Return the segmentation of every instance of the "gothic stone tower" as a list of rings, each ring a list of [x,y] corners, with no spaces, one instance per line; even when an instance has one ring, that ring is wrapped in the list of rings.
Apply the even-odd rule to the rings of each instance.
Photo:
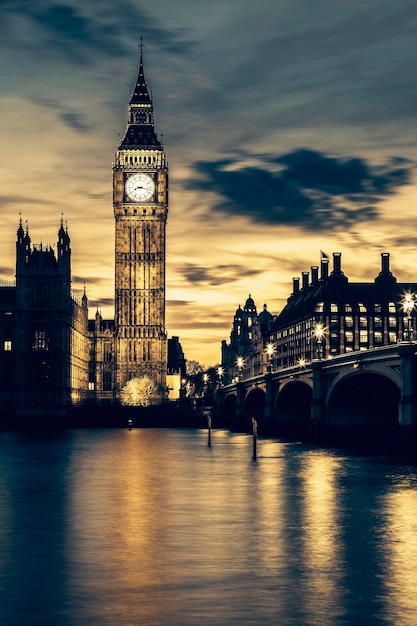
[[[148,91],[144,74],[142,49],[141,45],[139,70],[136,84],[129,102],[127,129],[116,153],[113,169],[113,198],[115,222],[115,324],[117,357],[117,386],[119,394],[129,380],[147,375],[152,379],[158,390],[157,394],[160,399],[166,386],[167,356],[167,340],[165,326],[165,271],[166,225],[168,209],[168,169],[163,146],[157,137],[154,126],[153,103]]]

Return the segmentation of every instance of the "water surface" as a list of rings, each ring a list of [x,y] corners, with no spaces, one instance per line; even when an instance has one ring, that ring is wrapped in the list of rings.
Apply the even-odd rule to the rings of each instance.
[[[417,623],[417,468],[388,462],[381,458],[348,456],[340,452],[271,440],[258,439],[258,460],[253,462],[251,436],[213,431],[211,448],[207,446],[207,431],[190,430],[136,429],[130,430],[100,429],[31,433],[0,433],[0,623],[5,625],[74,626],[146,626],[287,625],[302,626],[377,625],[410,626]]]

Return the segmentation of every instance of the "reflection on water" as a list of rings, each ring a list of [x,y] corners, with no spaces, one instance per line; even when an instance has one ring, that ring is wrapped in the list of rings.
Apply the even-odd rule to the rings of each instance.
[[[0,623],[10,625],[128,626],[133,625],[292,625],[296,626],[381,625],[409,626],[415,622],[417,570],[417,469],[386,463],[382,459],[353,457],[300,445],[259,439],[257,463],[252,460],[251,437],[214,430],[211,449],[207,445],[207,432],[190,430],[127,430],[77,430],[46,434],[1,433],[0,443]]]

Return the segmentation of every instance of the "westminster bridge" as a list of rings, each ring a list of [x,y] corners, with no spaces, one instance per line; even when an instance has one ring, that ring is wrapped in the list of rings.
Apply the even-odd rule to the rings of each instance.
[[[257,420],[260,431],[281,433],[320,426],[332,429],[339,427],[344,428],[365,427],[372,429],[385,429],[400,425],[417,427],[417,343],[410,341],[387,346],[339,355],[329,359],[317,359],[303,365],[279,369],[248,379],[243,379],[219,388],[216,399],[215,414],[220,415],[229,423],[249,430],[253,418]]]

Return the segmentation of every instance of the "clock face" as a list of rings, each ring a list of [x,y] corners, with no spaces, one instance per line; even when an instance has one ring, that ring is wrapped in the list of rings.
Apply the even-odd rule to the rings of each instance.
[[[149,201],[153,196],[155,189],[155,183],[151,176],[141,173],[137,173],[130,176],[127,180],[125,185],[126,193],[130,200],[137,202]]]

